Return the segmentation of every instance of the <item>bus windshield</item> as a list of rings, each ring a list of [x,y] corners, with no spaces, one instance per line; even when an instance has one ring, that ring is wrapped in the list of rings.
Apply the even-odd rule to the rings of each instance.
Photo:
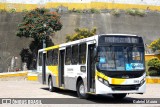
[[[98,48],[98,59],[97,66],[99,70],[112,71],[133,71],[144,70],[145,66],[144,65],[144,48],[142,47],[132,46],[128,47],[130,46],[125,47],[127,46],[101,46],[99,47]]]

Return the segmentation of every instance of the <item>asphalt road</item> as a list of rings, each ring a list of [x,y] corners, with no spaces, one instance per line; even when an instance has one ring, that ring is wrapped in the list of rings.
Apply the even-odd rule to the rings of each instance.
[[[78,99],[77,96],[76,92],[72,91],[64,90],[59,90],[56,92],[50,92],[48,91],[48,87],[45,85],[40,84],[39,82],[29,81],[0,81],[0,98],[50,98],[47,100],[53,103],[53,99],[55,102],[55,103],[60,104],[64,102],[69,104],[68,106],[69,106],[71,101],[72,103],[72,107],[74,103],[75,105],[76,103],[76,107],[80,106],[80,105],[87,106],[88,104],[92,104],[93,107],[96,104],[104,104],[100,106],[110,105],[112,107],[112,106],[125,107],[129,107],[126,105],[130,104],[130,106],[138,107],[145,106],[149,107],[152,106],[160,106],[160,104],[133,104],[133,101],[141,100],[145,98],[152,98],[153,101],[155,97],[156,98],[160,98],[160,84],[147,84],[146,91],[146,93],[142,95],[137,94],[133,94],[127,95],[127,97],[125,99],[121,100],[116,100],[111,97],[113,96],[101,96],[103,95],[95,96],[91,96],[91,98],[87,100]],[[55,99],[52,98],[62,98],[59,100]],[[61,100],[61,103],[58,102]],[[78,103],[79,105],[77,105]],[[5,106],[4,104],[3,106]],[[64,106],[63,104],[62,106]]]

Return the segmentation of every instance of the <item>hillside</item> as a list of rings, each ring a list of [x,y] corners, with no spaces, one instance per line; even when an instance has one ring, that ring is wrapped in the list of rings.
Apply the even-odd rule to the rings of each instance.
[[[112,33],[123,33],[136,34],[142,36],[147,44],[156,39],[160,37],[160,14],[156,12],[152,12],[143,17],[137,16],[133,16],[121,13],[118,17],[108,13],[93,14],[85,13],[77,14],[79,13],[65,13],[61,15],[61,19],[63,23],[63,27],[61,31],[57,32],[53,39],[54,44],[57,44],[65,42],[65,35],[68,34],[74,33],[74,29],[78,27],[82,27],[81,28],[85,27],[90,28],[97,27],[97,34]],[[20,69],[21,63],[19,53],[23,48],[27,48],[31,40],[30,40],[26,38],[18,38],[15,33],[16,33],[17,26],[21,21],[23,17],[23,13],[0,13],[0,72],[7,71],[8,68],[11,63],[12,56],[13,57],[17,57],[16,62],[17,65]]]

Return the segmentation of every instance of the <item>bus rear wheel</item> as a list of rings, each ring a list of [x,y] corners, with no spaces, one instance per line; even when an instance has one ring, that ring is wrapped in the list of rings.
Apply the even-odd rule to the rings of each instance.
[[[127,94],[112,94],[112,96],[116,99],[121,99],[125,98]]]
[[[53,86],[52,77],[50,77],[49,80],[48,86],[49,88],[50,93],[51,92],[55,91],[55,88]]]
[[[78,82],[77,89],[77,93],[79,98],[82,99],[86,99],[90,96],[86,93],[85,92],[85,87],[83,81],[82,80]]]

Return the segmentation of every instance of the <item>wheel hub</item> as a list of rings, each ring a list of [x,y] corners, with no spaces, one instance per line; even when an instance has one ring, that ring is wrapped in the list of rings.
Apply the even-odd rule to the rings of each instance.
[[[81,95],[85,95],[85,89],[83,84],[81,84],[79,89],[80,91],[80,93]]]

